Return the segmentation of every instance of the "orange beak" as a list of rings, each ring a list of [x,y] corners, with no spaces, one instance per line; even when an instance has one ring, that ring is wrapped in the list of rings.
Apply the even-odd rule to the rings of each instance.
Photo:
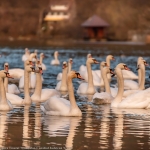
[[[125,67],[125,70],[131,71],[130,70],[128,67]]]

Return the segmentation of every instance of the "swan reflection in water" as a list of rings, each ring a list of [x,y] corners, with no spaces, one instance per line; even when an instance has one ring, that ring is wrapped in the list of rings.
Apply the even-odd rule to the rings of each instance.
[[[65,147],[66,145],[66,149],[70,149],[69,150],[73,148],[74,138],[74,137],[76,133],[75,133],[77,129],[77,125],[78,127],[81,121],[81,117],[70,117],[54,116],[49,116],[45,115],[44,118],[43,117],[45,127],[44,128],[45,132],[47,132],[49,137],[55,137],[66,136],[66,131],[68,130],[69,132],[67,137]]]
[[[0,111],[0,148],[5,147],[5,141],[6,137],[5,139],[7,130],[8,129],[7,124],[7,118],[8,120],[7,112],[5,111]]]
[[[113,145],[114,149],[120,150],[121,148],[122,150],[122,146],[123,140],[122,142],[123,134],[123,124],[124,126],[123,121],[124,121],[123,117],[123,113],[121,109],[114,108],[110,110],[112,111],[112,112],[115,116],[115,129],[113,139]]]
[[[92,106],[87,104],[87,109],[85,119],[85,126],[84,133],[85,131],[84,137],[88,138],[92,138],[93,134],[93,130],[92,119],[92,113],[93,109]]]
[[[41,129],[41,123],[42,125],[41,119],[41,115],[40,104],[36,103],[35,109],[34,118],[31,118],[35,120],[34,121],[34,128],[32,128],[33,125],[30,123],[29,123],[31,120],[30,116],[29,118],[29,112],[30,106],[28,106],[28,105],[24,107],[24,113],[23,128],[23,139],[22,146],[26,147],[30,147],[32,146],[31,143],[32,145],[32,140],[31,138],[33,137],[37,139],[34,144],[36,146],[40,146]],[[32,131],[34,131],[34,135],[32,135]]]
[[[29,144],[31,144],[30,140],[31,134],[30,136],[31,132],[29,132],[30,125],[29,124],[29,112],[30,106],[26,105],[25,107],[24,105],[24,112],[23,127],[23,135],[22,146],[27,147],[31,147],[31,145]]]
[[[36,103],[35,112],[34,117],[35,115],[35,119],[34,132],[34,138],[37,138],[39,140],[35,141],[34,145],[35,144],[36,146],[40,146],[40,142],[41,132],[41,124],[42,126],[41,114],[40,103]]]
[[[109,131],[110,117],[109,119],[110,111],[110,105],[102,105],[102,109],[101,107],[102,113],[102,117],[100,125],[100,139],[99,141],[100,147],[98,148],[103,149],[107,149],[109,146],[109,140],[108,142],[109,135]]]

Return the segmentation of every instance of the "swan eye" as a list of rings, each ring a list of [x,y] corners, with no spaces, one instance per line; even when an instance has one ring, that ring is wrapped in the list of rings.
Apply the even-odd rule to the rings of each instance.
[[[107,65],[107,63],[103,63],[105,64],[106,67]]]

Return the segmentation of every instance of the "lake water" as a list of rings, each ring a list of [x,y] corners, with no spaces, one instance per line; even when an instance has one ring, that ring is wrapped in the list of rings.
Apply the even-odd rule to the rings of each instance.
[[[75,95],[77,103],[83,114],[83,117],[71,117],[49,116],[44,114],[40,109],[39,105],[34,104],[30,107],[27,106],[23,107],[15,107],[12,111],[8,112],[0,112],[0,149],[67,149],[82,150],[87,149],[91,150],[104,149],[113,149],[118,150],[123,149],[130,149],[134,150],[141,149],[150,149],[150,110],[140,109],[111,109],[109,105],[95,105],[91,103],[91,96],[84,98],[76,94],[76,91],[79,85],[76,78],[73,82],[74,83]],[[105,60],[105,58],[108,53],[100,50],[96,51],[96,52],[88,50],[70,50],[56,49],[60,52],[59,58],[61,63],[68,60],[69,57],[73,58],[73,65],[72,69],[78,71],[80,64],[85,64],[86,58],[87,53],[90,53],[99,61]],[[54,50],[51,49],[47,50],[41,50],[38,50],[38,53],[44,52],[47,57],[43,60],[47,68],[43,75],[44,80],[43,84],[43,88],[55,88],[57,82],[56,77],[58,73],[62,71],[62,66],[51,66],[50,62],[53,58]],[[21,49],[0,48],[0,53],[2,56],[0,59],[0,65],[2,70],[4,62],[8,62],[10,64],[10,68],[23,68],[23,64],[21,58],[25,50]],[[136,63],[137,59],[140,54],[135,52],[136,51],[131,51],[131,56],[127,56],[118,54],[112,51],[108,52],[114,56],[116,60],[111,62],[111,68],[114,68],[118,63],[122,62],[126,63],[131,70],[137,74],[136,69]],[[146,70],[146,87],[149,87],[150,82],[149,78],[149,66]],[[150,59],[145,53],[144,59],[150,64]],[[92,69],[99,69],[99,65],[92,65]],[[111,82],[116,83],[115,78]],[[22,92],[20,96],[24,96]]]

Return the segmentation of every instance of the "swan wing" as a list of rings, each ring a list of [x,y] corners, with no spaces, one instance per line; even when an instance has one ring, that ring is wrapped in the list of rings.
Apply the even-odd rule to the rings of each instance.
[[[79,68],[79,72],[82,71],[86,71],[87,69],[88,68],[84,65],[81,65]]]
[[[139,91],[139,92],[129,95],[127,98],[123,99],[119,105],[118,106],[118,107],[123,108],[146,108],[150,102],[150,88],[147,88],[149,89]]]
[[[133,80],[134,79],[138,79],[138,77],[134,72],[126,70],[122,70],[124,80],[125,79],[129,79]]]
[[[132,80],[124,80],[124,89],[126,89],[135,90],[139,88],[139,84],[136,82]]]
[[[67,102],[63,102],[68,100],[55,96],[54,96],[52,97],[48,100],[42,105],[41,106],[42,111],[44,111],[44,113],[50,115],[54,115],[65,116],[69,114],[70,108],[70,103],[69,106]]]
[[[86,94],[87,89],[88,87],[88,83],[81,83],[78,88],[77,93]]]
[[[57,78],[57,80],[62,80],[62,73],[58,73]]]
[[[45,64],[43,62],[42,64],[42,70],[46,70],[47,69]]]
[[[8,84],[8,93],[15,94],[20,94],[20,92],[18,88],[15,84]]]
[[[57,90],[53,89],[42,89],[41,94],[41,100],[44,101],[48,100],[49,98],[53,96],[57,96],[60,97],[60,94]]]
[[[8,99],[11,103],[13,105],[22,105],[23,103],[23,99],[17,95],[9,93],[6,93],[7,100]]]
[[[61,81],[59,81],[56,86],[55,89],[59,91],[61,86]]]
[[[116,97],[118,90],[118,88],[114,88],[110,87],[111,93],[112,96],[115,97]]]

